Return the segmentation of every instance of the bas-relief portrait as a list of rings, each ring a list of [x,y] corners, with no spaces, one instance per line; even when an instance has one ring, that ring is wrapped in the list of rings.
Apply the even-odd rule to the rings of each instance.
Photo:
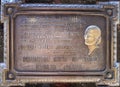
[[[87,45],[87,46],[89,50],[88,56],[89,55],[90,55],[94,52],[96,48],[99,48],[99,44],[101,43],[101,31],[99,27],[94,25],[91,25],[90,27],[89,25],[85,31],[84,37],[85,41],[85,45]]]

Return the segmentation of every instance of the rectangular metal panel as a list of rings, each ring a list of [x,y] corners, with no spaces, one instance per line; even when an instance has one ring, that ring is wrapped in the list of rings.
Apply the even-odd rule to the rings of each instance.
[[[43,82],[41,83],[50,82],[95,82],[98,84],[104,84],[113,86],[119,84],[119,65],[117,62],[117,24],[119,23],[118,19],[119,15],[118,16],[119,7],[118,9],[119,3],[115,2],[104,3],[100,3],[95,5],[83,5],[73,4],[69,5],[65,4],[19,4],[14,3],[4,4],[4,12],[1,19],[4,19],[5,26],[4,31],[5,32],[4,36],[5,40],[4,51],[5,63],[0,66],[0,68],[5,64],[6,65],[2,70],[2,75],[5,77],[1,79],[4,81],[3,85],[7,84],[12,85],[30,83],[36,83]]]
[[[104,16],[98,15],[100,16],[94,15],[85,15],[78,13],[76,16],[76,13],[71,14],[71,13],[65,14],[67,15],[52,13],[54,14],[49,14],[49,11],[48,13],[49,15],[40,13],[39,15],[33,14],[29,15],[29,14],[24,15],[22,14],[15,17],[14,24],[12,25],[15,25],[14,30],[14,49],[15,69],[19,71],[27,71],[25,72],[31,71],[35,71],[33,72],[40,71],[45,71],[49,72],[54,71],[64,71],[72,71],[76,72],[81,71],[100,71],[105,69],[106,65],[106,50],[107,46],[106,42],[107,20]],[[89,33],[94,35],[89,38],[91,38],[96,39],[91,43],[96,43],[92,45],[97,45],[94,50],[90,55],[89,52],[89,48],[90,47],[85,44],[85,32],[88,26],[92,26],[90,25],[95,25],[99,27],[102,33],[100,37],[102,41],[100,44],[96,44],[98,39],[97,38],[98,35],[91,33]],[[63,12],[66,13],[68,12]],[[88,33],[90,32],[89,30]]]

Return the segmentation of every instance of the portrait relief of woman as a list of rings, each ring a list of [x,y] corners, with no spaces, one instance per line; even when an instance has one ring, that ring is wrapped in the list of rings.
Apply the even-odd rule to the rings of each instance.
[[[98,49],[99,47],[100,42],[101,44],[101,30],[98,26],[94,25],[91,25],[90,27],[89,25],[85,31],[84,37],[85,41],[85,45],[87,45],[87,46],[89,50],[88,56],[89,55],[91,55],[97,47]]]

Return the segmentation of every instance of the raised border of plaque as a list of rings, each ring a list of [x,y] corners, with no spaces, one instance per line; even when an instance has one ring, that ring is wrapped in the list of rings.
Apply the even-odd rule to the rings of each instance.
[[[78,4],[72,5],[66,5],[68,4],[63,5],[57,4],[59,5],[53,4],[21,4],[13,3],[5,4],[4,7],[4,11],[2,14],[4,14],[4,16],[2,15],[2,19],[4,19],[5,27],[5,39],[4,54],[6,67],[3,69],[2,76],[3,85],[23,85],[26,83],[40,83],[40,82],[44,83],[49,82],[49,83],[54,82],[73,82],[71,83],[78,82],[95,82],[98,84],[115,85],[119,85],[119,65],[116,60],[117,58],[117,42],[116,44],[117,36],[117,27],[116,27],[119,22],[118,19],[119,15],[118,13],[119,7],[119,2],[115,2],[103,3],[102,2],[96,5],[76,5]],[[14,17],[17,15],[25,15],[36,14],[62,14],[66,15],[71,14],[93,15],[102,16],[106,18],[107,20],[107,28],[106,33],[107,41],[107,49],[105,49],[107,54],[106,61],[106,68],[105,70],[96,72],[97,71],[88,72],[84,71],[84,72],[42,72],[23,72],[25,71],[20,72],[15,70],[14,67],[15,67],[14,62],[14,36]]]

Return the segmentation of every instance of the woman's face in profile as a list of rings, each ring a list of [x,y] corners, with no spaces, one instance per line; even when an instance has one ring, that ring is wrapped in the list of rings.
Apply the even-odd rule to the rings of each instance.
[[[88,45],[94,45],[96,42],[96,38],[95,33],[97,33],[93,30],[90,30],[86,33],[85,38],[85,44]]]

